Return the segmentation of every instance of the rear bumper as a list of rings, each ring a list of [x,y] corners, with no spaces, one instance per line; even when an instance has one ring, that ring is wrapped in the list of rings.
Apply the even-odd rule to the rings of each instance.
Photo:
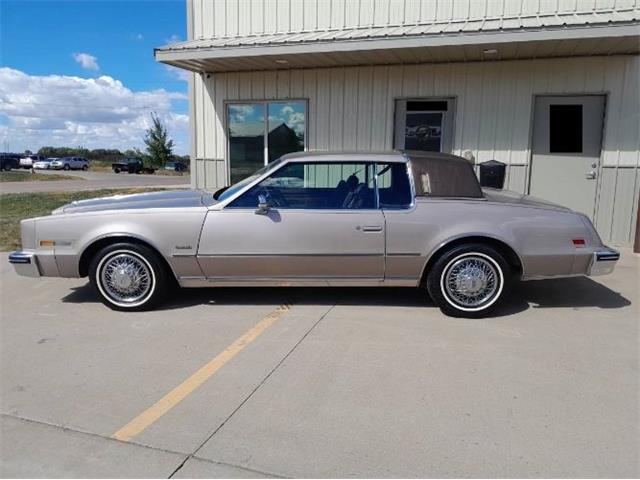
[[[14,267],[16,273],[22,276],[33,277],[40,277],[41,275],[36,256],[32,253],[17,251],[9,254],[9,261]]]
[[[620,257],[620,252],[608,247],[604,247],[593,252],[588,272],[588,276],[595,276],[606,275],[612,273],[616,264]]]

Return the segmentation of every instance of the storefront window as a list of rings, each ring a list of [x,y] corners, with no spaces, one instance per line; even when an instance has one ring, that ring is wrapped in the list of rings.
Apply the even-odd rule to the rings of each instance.
[[[306,137],[306,101],[274,101],[272,102],[260,102],[228,104],[227,108],[228,122],[229,158],[232,184],[248,176],[264,165],[275,160],[285,154],[304,150]]]

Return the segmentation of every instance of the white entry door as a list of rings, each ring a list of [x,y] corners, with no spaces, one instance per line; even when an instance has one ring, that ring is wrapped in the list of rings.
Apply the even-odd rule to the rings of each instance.
[[[595,202],[597,179],[601,151],[605,101],[605,95],[586,95],[582,96],[537,96],[535,101],[531,172],[530,181],[530,194],[565,206],[584,213],[593,218]]]

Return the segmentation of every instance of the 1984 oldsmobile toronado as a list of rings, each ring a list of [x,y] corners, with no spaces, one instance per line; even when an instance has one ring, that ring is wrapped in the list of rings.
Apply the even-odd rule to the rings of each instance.
[[[607,274],[613,270],[620,253],[603,245],[589,218],[563,207],[518,194],[481,188],[469,161],[448,154],[410,153],[302,153],[286,155],[232,186],[216,191],[173,191],[109,197],[72,202],[43,217],[21,221],[22,251],[11,253],[9,259],[19,274],[30,276],[89,277],[103,303],[117,310],[148,310],[162,301],[175,279],[181,287],[269,285],[286,286],[407,286],[425,288],[435,303],[449,316],[485,317],[506,297],[514,281],[558,277]]]

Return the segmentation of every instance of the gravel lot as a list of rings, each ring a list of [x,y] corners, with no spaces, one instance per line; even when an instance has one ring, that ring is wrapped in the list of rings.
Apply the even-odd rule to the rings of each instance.
[[[98,302],[85,280],[31,279],[16,276],[3,253],[0,257],[1,313],[0,348],[1,372],[0,476],[179,477],[254,477],[258,476],[367,477],[636,477],[640,475],[639,362],[639,257],[626,250],[615,274],[607,277],[544,281],[522,284],[496,319],[470,320],[444,318],[420,292],[409,289],[221,289],[181,291],[161,312],[114,313]],[[115,432],[132,431],[136,425],[145,427],[126,441],[114,439]]]
[[[109,172],[57,171],[38,170],[38,172],[47,175],[61,175],[78,177],[78,180],[61,180],[53,182],[34,181],[8,182],[0,184],[0,193],[22,193],[45,192],[66,192],[115,188],[153,187],[189,188],[190,178],[188,174],[181,176],[171,176],[155,174],[151,175],[141,175],[123,173],[117,174]]]

